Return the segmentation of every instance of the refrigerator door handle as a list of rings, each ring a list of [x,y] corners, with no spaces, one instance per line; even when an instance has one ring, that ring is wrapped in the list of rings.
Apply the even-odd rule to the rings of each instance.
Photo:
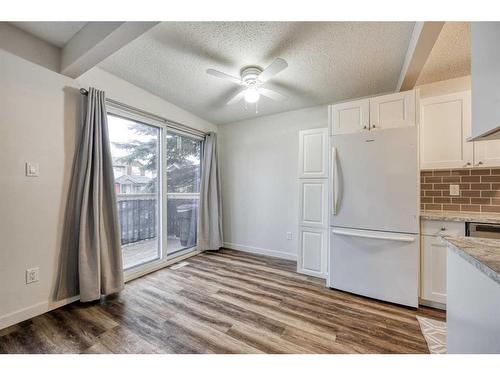
[[[338,199],[338,191],[339,185],[338,176],[337,153],[336,147],[332,147],[331,153],[332,163],[332,185],[331,183],[332,189],[332,215],[336,215],[337,211]]]
[[[333,234],[336,234],[346,236],[375,239],[386,240],[398,241],[405,242],[415,242],[415,235],[409,235],[390,233],[383,233],[379,232],[371,233],[371,231],[359,230],[353,230],[336,228],[331,230]]]

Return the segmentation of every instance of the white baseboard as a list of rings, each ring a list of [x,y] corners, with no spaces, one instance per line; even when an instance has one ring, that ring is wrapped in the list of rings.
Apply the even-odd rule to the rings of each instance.
[[[21,322],[25,320],[30,319],[34,317],[76,301],[79,300],[79,296],[75,296],[73,297],[54,302],[44,301],[2,316],[0,318],[0,329],[2,329]]]
[[[225,248],[240,251],[261,255],[269,256],[288,260],[297,261],[297,254],[291,254],[286,252],[275,250],[268,249],[249,246],[238,244],[230,243],[225,241],[223,244]]]

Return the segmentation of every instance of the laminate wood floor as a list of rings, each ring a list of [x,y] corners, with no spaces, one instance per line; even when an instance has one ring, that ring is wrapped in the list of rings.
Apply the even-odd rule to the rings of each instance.
[[[206,252],[188,259],[189,265],[175,270],[166,268],[127,283],[124,292],[91,304],[74,303],[0,331],[0,353],[428,353],[427,347],[415,316],[420,315],[445,320],[444,312],[428,308],[411,309],[325,288],[323,280],[297,274],[295,262],[227,250],[218,252]]]

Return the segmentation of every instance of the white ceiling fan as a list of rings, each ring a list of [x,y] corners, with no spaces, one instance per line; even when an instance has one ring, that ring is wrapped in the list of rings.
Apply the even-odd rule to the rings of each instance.
[[[242,69],[239,78],[213,69],[208,69],[207,73],[216,77],[228,80],[242,86],[225,104],[230,105],[236,103],[243,99],[248,103],[257,103],[262,95],[276,101],[283,101],[287,99],[286,96],[276,91],[262,87],[263,84],[282,71],[288,66],[287,62],[283,59],[277,57],[268,67],[263,70],[256,66],[249,66]]]

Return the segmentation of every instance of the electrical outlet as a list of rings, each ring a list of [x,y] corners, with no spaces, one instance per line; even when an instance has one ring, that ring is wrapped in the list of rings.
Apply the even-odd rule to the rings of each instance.
[[[288,240],[292,240],[293,238],[293,236],[292,232],[286,232],[286,239]]]
[[[39,268],[37,267],[35,268],[31,268],[26,270],[26,284],[34,283],[39,281]]]
[[[458,196],[459,194],[459,185],[450,185],[450,195],[453,196]]]

